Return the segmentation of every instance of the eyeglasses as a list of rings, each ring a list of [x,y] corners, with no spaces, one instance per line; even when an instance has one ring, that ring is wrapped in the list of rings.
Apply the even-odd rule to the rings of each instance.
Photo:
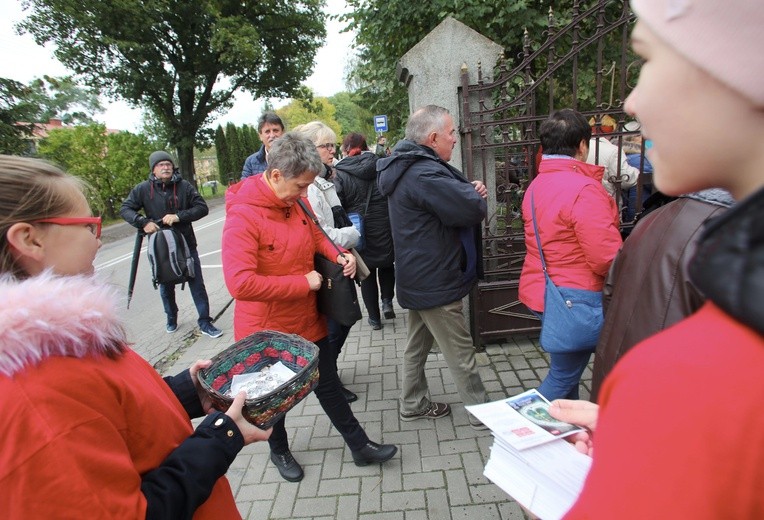
[[[101,217],[59,217],[57,218],[49,218],[36,220],[30,223],[43,223],[67,226],[72,225],[85,225],[96,238],[100,238],[102,227],[102,221]]]
[[[334,143],[327,143],[319,145],[315,146],[318,148],[323,148],[327,150],[333,150],[336,148],[336,144]]]

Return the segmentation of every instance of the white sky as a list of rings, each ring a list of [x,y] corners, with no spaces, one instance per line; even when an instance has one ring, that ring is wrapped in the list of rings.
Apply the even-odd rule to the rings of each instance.
[[[53,57],[52,47],[39,47],[30,35],[17,36],[14,25],[25,17],[20,0],[0,0],[0,77],[8,78],[24,83],[44,75],[59,76],[68,75],[69,71]],[[327,36],[324,46],[318,51],[314,65],[314,72],[305,82],[319,96],[330,96],[345,89],[343,76],[353,38],[352,34],[340,32],[343,26],[339,21],[327,20]],[[122,130],[137,131],[141,125],[141,111],[132,109],[124,101],[105,104],[106,111],[96,115],[95,119],[105,123],[108,128]],[[237,125],[254,124],[262,111],[263,100],[253,100],[249,93],[239,92],[235,95],[236,102],[233,107],[213,124],[213,128],[231,122]],[[347,7],[344,0],[327,0],[326,14],[341,14]],[[279,106],[286,103],[273,98],[273,104]]]

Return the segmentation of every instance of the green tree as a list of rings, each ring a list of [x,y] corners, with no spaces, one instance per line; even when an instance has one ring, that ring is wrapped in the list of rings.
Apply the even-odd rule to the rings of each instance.
[[[36,78],[30,82],[27,100],[36,110],[32,121],[46,123],[53,118],[62,120],[64,124],[89,124],[94,122],[92,116],[96,113],[104,111],[97,90],[81,86],[70,76],[62,77],[53,77],[46,75],[41,78]]]
[[[233,94],[239,90],[249,91],[256,97],[281,97],[291,95],[310,72],[315,54],[326,36],[321,10],[325,0],[297,0],[289,2],[214,0],[145,0],[140,2],[91,0],[27,0],[24,5],[32,12],[20,25],[21,30],[31,33],[39,44],[54,43],[56,57],[89,85],[151,112],[167,129],[170,142],[178,151],[180,171],[189,181],[194,177],[193,148],[199,135],[211,118],[230,108]]]
[[[250,125],[244,124],[241,128],[242,144],[243,144],[242,148],[244,152],[247,157],[251,154],[257,151],[259,147],[255,138],[256,133]]]
[[[357,132],[366,136],[367,142],[372,150],[376,140],[373,122],[373,114],[367,109],[355,100],[361,101],[360,96],[346,92],[340,92],[329,98],[330,103],[335,107],[335,118],[339,125],[342,131],[341,138],[352,132]]]
[[[19,122],[31,122],[32,109],[26,101],[28,93],[28,87],[18,82],[5,78],[0,78],[0,153],[4,154],[17,155],[28,153],[30,147],[28,139],[32,136],[33,126],[30,124],[19,124]]]
[[[222,127],[219,124],[215,132],[215,146],[218,165],[218,169],[221,182],[226,185],[229,183],[229,177],[232,173],[230,169],[230,163],[228,146],[226,137]]]
[[[238,128],[232,123],[227,123],[225,134],[228,148],[229,160],[228,166],[230,175],[237,181],[240,179],[242,169],[246,156],[242,159],[244,153]]]
[[[336,107],[325,97],[319,97],[311,99],[294,99],[288,104],[281,108],[276,110],[277,115],[279,115],[288,129],[293,129],[297,126],[311,121],[318,120],[324,123],[334,131],[340,140],[342,135],[342,129],[335,118]]]
[[[39,143],[38,150],[39,155],[58,164],[71,174],[80,177],[89,183],[95,191],[89,203],[96,209],[100,208],[109,218],[117,218],[118,207],[134,185],[148,177],[148,157],[156,145],[143,136],[123,132],[107,135],[105,126],[101,124],[93,124],[53,130]]]
[[[99,193],[103,198],[107,213],[110,218],[116,218],[122,202],[136,184],[148,178],[149,171],[148,158],[151,153],[160,147],[143,134],[135,134],[125,131],[107,134],[107,147],[104,159],[104,169],[103,174],[111,181],[104,184],[110,188]]]
[[[415,3],[405,0],[389,0],[385,2],[376,2],[369,0],[347,0],[350,11],[339,19],[348,23],[346,29],[355,31],[358,54],[350,72],[349,81],[356,86],[365,106],[377,114],[387,114],[393,137],[401,137],[409,111],[407,92],[399,80],[395,69],[399,59],[443,20],[451,16],[505,47],[505,56],[510,62],[522,52],[523,32],[526,28],[533,34],[546,28],[549,8],[569,4],[560,0],[545,1],[518,0],[511,2],[487,2],[483,0],[436,0]]]

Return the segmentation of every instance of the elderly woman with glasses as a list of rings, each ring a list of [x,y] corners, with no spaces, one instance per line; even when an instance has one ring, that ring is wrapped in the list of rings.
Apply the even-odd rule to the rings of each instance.
[[[335,244],[348,249],[355,247],[360,239],[360,234],[352,224],[342,206],[331,177],[337,138],[336,134],[329,126],[319,121],[314,121],[297,127],[293,130],[307,138],[315,145],[324,167],[323,171],[317,175],[313,183],[308,188],[308,199],[320,225]],[[327,322],[329,330],[329,341],[333,346],[335,357],[335,365],[351,327],[342,325],[328,317]],[[353,402],[357,400],[358,396],[343,386],[342,390],[348,402]]]

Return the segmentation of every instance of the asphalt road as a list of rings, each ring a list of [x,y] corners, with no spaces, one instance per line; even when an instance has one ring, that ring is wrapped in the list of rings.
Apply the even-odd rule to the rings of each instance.
[[[179,308],[178,332],[168,335],[165,330],[165,317],[159,292],[153,288],[146,251],[147,239],[143,240],[135,286],[130,308],[126,308],[128,279],[135,242],[136,229],[125,223],[118,223],[103,229],[103,244],[96,257],[95,266],[97,274],[117,287],[125,302],[123,319],[126,324],[128,336],[134,343],[133,348],[152,364],[156,364],[176,352],[195,339],[198,333],[196,310],[188,288],[182,291],[176,287],[176,298]],[[225,215],[222,199],[213,199],[210,203],[210,214],[194,224],[205,283],[210,301],[210,314],[214,318],[225,309],[231,299],[224,283],[221,256],[221,238]],[[223,331],[231,336],[233,331]]]

